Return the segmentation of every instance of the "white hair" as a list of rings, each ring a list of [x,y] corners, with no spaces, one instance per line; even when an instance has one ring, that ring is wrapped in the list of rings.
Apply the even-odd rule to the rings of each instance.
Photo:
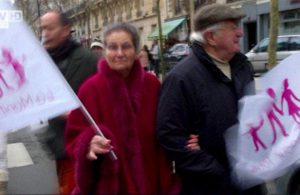
[[[201,44],[206,44],[206,41],[203,35],[205,35],[203,34],[209,31],[214,31],[218,30],[222,27],[223,23],[223,21],[221,22],[219,22],[200,31],[193,31],[190,35],[190,41],[193,42],[199,42]]]

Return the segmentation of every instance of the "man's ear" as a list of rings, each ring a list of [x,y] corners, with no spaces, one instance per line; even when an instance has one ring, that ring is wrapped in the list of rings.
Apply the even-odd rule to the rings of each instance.
[[[63,33],[62,31],[63,37],[68,37],[71,33],[71,27],[68,25],[67,25],[63,27]]]
[[[205,32],[204,32],[203,36],[206,41],[208,45],[213,46],[217,45],[216,44],[214,38],[214,32],[212,31],[207,31]]]

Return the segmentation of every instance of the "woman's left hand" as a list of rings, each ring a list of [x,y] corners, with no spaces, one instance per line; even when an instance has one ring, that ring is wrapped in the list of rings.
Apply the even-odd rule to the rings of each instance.
[[[191,134],[188,141],[187,142],[186,148],[187,148],[192,151],[200,150],[201,149],[199,143],[198,135],[192,134]]]

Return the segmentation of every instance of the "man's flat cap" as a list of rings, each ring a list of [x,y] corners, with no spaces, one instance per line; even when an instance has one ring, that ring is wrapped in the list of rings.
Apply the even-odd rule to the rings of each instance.
[[[194,31],[200,31],[219,22],[232,19],[235,20],[239,20],[244,17],[247,16],[239,9],[234,9],[229,6],[225,4],[220,4],[214,3],[216,4],[212,4],[201,7],[197,10],[194,16]]]

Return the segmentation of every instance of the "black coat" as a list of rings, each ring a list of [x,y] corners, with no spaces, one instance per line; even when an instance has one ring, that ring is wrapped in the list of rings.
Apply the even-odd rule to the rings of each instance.
[[[51,56],[66,80],[74,91],[76,93],[83,82],[89,77],[97,71],[97,65],[98,57],[93,53],[87,49],[69,40],[57,51],[50,53]],[[64,133],[66,122],[66,118],[62,117],[57,117],[49,121],[49,125],[46,134],[46,142],[50,150],[54,155],[56,159],[66,159],[66,154],[64,144]]]
[[[158,139],[161,144],[166,150],[169,157],[173,160],[175,160],[177,173],[181,176],[183,184],[183,194],[233,194],[234,190],[229,179],[230,170],[228,162],[223,134],[228,128],[237,123],[238,101],[245,93],[246,87],[253,79],[253,73],[251,65],[243,54],[236,54],[233,59],[229,62],[231,67],[232,80],[228,79],[216,66],[204,50],[197,43],[192,46],[192,54],[177,64],[170,72],[163,83],[158,107],[157,130]],[[200,151],[190,151],[185,147],[190,134],[199,134],[199,139]],[[249,88],[252,94],[254,87],[253,83]]]

